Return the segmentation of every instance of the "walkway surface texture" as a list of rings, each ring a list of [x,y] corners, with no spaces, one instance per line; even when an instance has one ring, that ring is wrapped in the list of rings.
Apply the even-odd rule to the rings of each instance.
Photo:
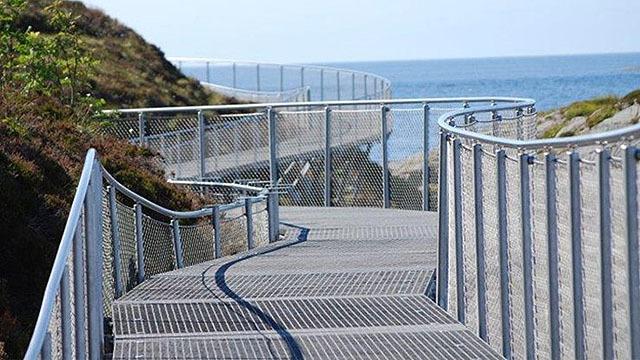
[[[367,359],[378,358],[463,359],[500,357],[471,332],[440,309],[426,295],[427,285],[435,264],[437,217],[435,213],[411,211],[352,208],[281,208],[281,222],[298,226],[289,228],[287,239],[253,251],[154,276],[114,303],[115,359],[152,358],[175,359],[224,358],[259,359],[286,358],[303,359]]]

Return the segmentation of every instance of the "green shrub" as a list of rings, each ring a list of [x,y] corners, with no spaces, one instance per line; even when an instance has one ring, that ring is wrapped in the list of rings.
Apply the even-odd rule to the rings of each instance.
[[[612,105],[605,105],[591,114],[587,119],[587,124],[589,127],[593,127],[598,124],[604,120],[609,118],[615,115],[619,111],[616,107]]]
[[[552,138],[557,136],[557,135],[560,131],[565,125],[565,124],[566,123],[563,122],[556,124],[549,128],[542,134],[542,138]]]
[[[568,120],[570,120],[578,116],[589,116],[597,110],[605,106],[613,106],[617,104],[619,98],[612,96],[606,96],[589,100],[576,102],[563,109],[562,112],[563,116]]]

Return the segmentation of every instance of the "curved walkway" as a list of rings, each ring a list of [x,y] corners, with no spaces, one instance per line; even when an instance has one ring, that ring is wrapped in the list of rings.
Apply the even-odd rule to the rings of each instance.
[[[154,276],[114,303],[114,359],[135,358],[193,359],[200,358],[231,358],[254,359],[290,358],[324,359],[417,358],[457,359],[500,358],[482,341],[439,308],[425,295],[436,257],[437,214],[414,211],[350,208],[281,208],[281,221],[287,225],[287,239],[253,251]]]

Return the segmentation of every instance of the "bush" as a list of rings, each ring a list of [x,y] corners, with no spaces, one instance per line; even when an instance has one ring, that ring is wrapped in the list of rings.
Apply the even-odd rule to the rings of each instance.
[[[563,109],[562,112],[563,116],[568,120],[570,120],[578,116],[589,116],[597,110],[605,106],[614,106],[618,103],[618,98],[614,96],[607,96],[605,97],[600,97],[590,100],[576,102]]]

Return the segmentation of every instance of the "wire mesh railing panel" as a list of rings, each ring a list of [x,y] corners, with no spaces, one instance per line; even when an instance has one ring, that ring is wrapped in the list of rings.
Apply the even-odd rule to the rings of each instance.
[[[424,137],[415,135],[423,134],[424,128],[424,112],[422,108],[406,109],[392,109],[386,114],[392,127],[388,138],[389,158],[391,206],[395,208],[418,210],[422,210],[423,166],[423,157],[424,146],[423,141],[415,141]]]
[[[625,217],[626,217],[624,185],[624,171],[621,160],[616,159],[612,159],[610,171],[611,190],[611,210],[612,244],[613,302],[613,309],[615,356],[618,359],[631,359],[630,346],[631,341],[630,336],[629,307],[628,303],[629,299],[628,274],[628,256]]]
[[[599,194],[598,170],[595,162],[587,161],[581,161],[580,166],[581,215],[582,259],[585,318],[585,336],[586,354],[588,358],[595,359],[601,358],[602,340],[602,312],[601,293],[602,289],[601,282],[601,263],[599,206],[596,206]]]
[[[538,359],[547,359],[551,358],[549,299],[549,267],[548,246],[547,217],[548,211],[546,203],[547,188],[546,187],[546,170],[545,165],[538,159],[530,166],[531,200],[531,224],[533,267],[534,310],[536,353]]]
[[[337,206],[352,206],[381,207],[383,203],[383,177],[381,165],[373,160],[371,154],[375,152],[380,153],[381,129],[381,110],[332,110],[331,131],[332,157],[331,161],[332,177],[331,181],[332,187],[332,205]]]
[[[234,209],[224,212],[220,224],[220,230],[221,250],[222,256],[232,255],[248,249],[247,228],[247,218],[241,208]]]
[[[500,298],[500,264],[498,260],[500,257],[500,251],[498,235],[498,207],[497,198],[498,194],[497,185],[497,166],[494,152],[484,152],[482,158],[482,185],[483,199],[482,203],[483,215],[483,222],[485,246],[485,258],[487,259],[485,271],[487,294],[487,323],[489,324],[487,334],[489,343],[494,350],[502,353],[502,322]]]
[[[192,177],[198,174],[200,153],[199,152],[198,120],[195,114],[186,115],[162,116],[147,114],[145,117],[145,143],[148,148],[161,154],[166,165],[170,176],[175,177]]]
[[[277,113],[277,137],[278,141],[277,154],[280,185],[287,186],[287,191],[279,197],[282,205],[305,206],[320,206],[324,205],[325,149],[325,121],[326,115],[325,111],[284,111]]]
[[[571,228],[569,168],[568,163],[569,159],[566,154],[558,155],[558,160],[556,163],[556,193],[558,236],[558,261],[559,293],[560,323],[560,350],[563,357],[574,358],[574,336],[573,283]]]
[[[150,276],[175,269],[176,259],[173,239],[172,228],[170,224],[157,220],[143,214],[142,219],[143,246],[144,252],[144,264],[145,278]]]
[[[180,225],[179,229],[183,245],[183,260],[185,266],[189,266],[215,259],[215,254],[214,231],[211,221],[193,225]]]
[[[522,232],[521,199],[521,188],[519,172],[520,166],[516,151],[508,151],[505,163],[506,179],[506,202],[507,213],[501,215],[506,217],[507,225],[508,263],[510,308],[509,312],[511,328],[511,347],[514,359],[524,358],[526,351],[524,300],[524,274]]]
[[[205,113],[205,157],[204,168],[206,176],[231,181],[238,179],[255,179],[263,181],[269,179],[269,120],[264,112],[245,114],[232,114],[224,115],[209,113]]]
[[[461,177],[462,181],[461,198],[462,202],[463,250],[464,258],[465,304],[466,324],[473,332],[477,334],[479,329],[478,306],[477,260],[476,243],[475,238],[476,234],[475,227],[474,191],[473,154],[472,149],[463,144],[461,148],[460,160],[461,164]]]
[[[254,203],[252,206],[253,236],[254,246],[258,247],[265,245],[269,243],[269,225],[267,205],[266,201],[262,201],[264,202]]]
[[[117,200],[116,205],[117,221],[121,250],[121,258],[122,280],[125,292],[131,289],[137,285],[138,264],[137,261],[137,244],[135,236],[135,211],[130,207],[125,205],[121,202]]]
[[[130,140],[135,143],[139,143],[140,133],[140,122],[138,114],[118,114],[113,116],[106,124],[106,131],[118,138]]]
[[[112,318],[112,305],[115,294],[115,282],[113,261],[114,257],[114,252],[111,224],[111,217],[108,198],[108,192],[103,188],[102,205],[102,233],[103,265],[102,269],[103,285],[103,309],[106,318]]]

